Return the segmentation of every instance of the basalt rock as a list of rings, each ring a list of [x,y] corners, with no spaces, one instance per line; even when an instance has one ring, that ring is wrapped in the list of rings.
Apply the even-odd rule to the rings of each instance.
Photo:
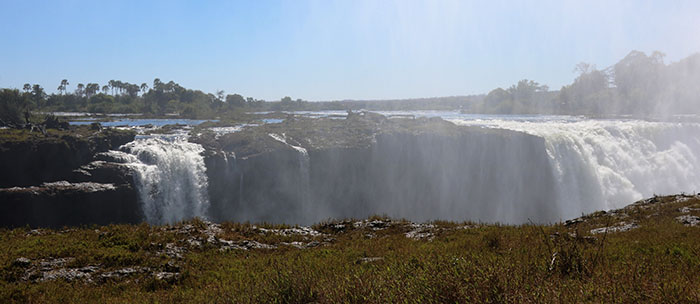
[[[540,190],[554,187],[555,181],[542,138],[520,132],[456,126],[440,119],[390,119],[370,114],[358,114],[344,120],[290,118],[279,124],[270,124],[217,137],[205,135],[192,139],[204,145],[212,216],[216,220],[309,224],[331,218],[365,218],[376,213],[418,221],[437,219],[497,221],[512,223],[523,223],[529,220],[544,222],[555,218],[558,213],[555,194]]]
[[[17,187],[0,189],[0,225],[6,227],[18,227],[23,226],[60,228],[58,227],[92,224],[104,225],[114,223],[139,223],[142,219],[141,211],[136,192],[127,184],[116,186],[112,184],[106,184],[90,182],[78,183],[71,183],[65,182],[44,183],[40,186],[24,187]]]
[[[96,153],[114,149],[133,140],[135,136],[135,132],[107,129],[100,131],[91,131],[86,127],[80,128],[76,127],[69,132],[51,130],[45,136],[36,132],[31,133],[26,130],[3,130],[0,134],[0,188],[32,186],[47,182],[70,180],[73,176],[73,170],[92,161]]]
[[[143,217],[134,184],[133,172],[124,164],[102,161],[93,161],[98,153],[117,148],[134,139],[134,132],[108,129],[95,131],[84,127],[75,127],[68,132],[51,130],[44,135],[15,130],[6,130],[0,141],[0,209],[0,227],[15,227],[28,225],[34,227],[57,227],[89,224],[138,223]]]

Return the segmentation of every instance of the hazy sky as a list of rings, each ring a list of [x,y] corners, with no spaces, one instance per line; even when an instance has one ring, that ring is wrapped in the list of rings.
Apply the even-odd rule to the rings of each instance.
[[[157,77],[165,81],[173,80],[186,87],[211,92],[220,90],[274,101],[286,95],[309,100],[368,99],[444,96],[486,93],[495,87],[507,87],[523,78],[532,79],[556,89],[572,81],[574,64],[584,61],[603,67],[613,64],[634,49],[647,52],[659,50],[667,54],[667,61],[676,61],[700,50],[700,1],[440,1],[383,0],[313,1],[52,1],[0,0],[0,87],[20,87],[25,83],[37,83],[54,92],[61,79],[69,78],[71,91],[78,83],[96,82],[103,86],[110,79],[149,84]]]

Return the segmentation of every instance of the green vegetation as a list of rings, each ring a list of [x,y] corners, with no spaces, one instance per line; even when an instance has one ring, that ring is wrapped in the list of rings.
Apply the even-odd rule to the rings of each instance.
[[[613,212],[598,212],[563,224],[510,226],[441,222],[420,225],[377,217],[359,222],[349,221],[321,223],[312,227],[318,234],[296,230],[264,230],[290,228],[282,226],[225,223],[219,226],[197,220],[166,227],[120,225],[59,230],[1,229],[0,237],[4,250],[0,252],[0,303],[35,303],[53,302],[72,303],[169,303],[173,302],[220,303],[331,303],[544,302],[697,302],[700,298],[700,228],[679,223],[678,216],[697,216],[700,212],[700,199],[689,196],[654,197]],[[67,276],[65,271],[79,269],[83,275]],[[591,229],[614,227],[604,231],[592,235]]]
[[[3,89],[0,93],[0,125],[14,126],[21,123],[22,113],[27,109],[44,112],[59,111],[105,113],[137,113],[153,116],[172,114],[190,118],[235,117],[243,112],[260,111],[325,110],[461,110],[467,113],[518,114],[545,114],[602,115],[630,114],[641,116],[656,114],[678,114],[699,113],[700,103],[700,54],[696,54],[677,62],[665,65],[662,53],[655,52],[649,56],[641,52],[632,51],[618,63],[600,71],[593,64],[581,63],[577,65],[575,71],[578,75],[572,84],[564,86],[558,91],[550,91],[548,87],[531,80],[524,79],[506,89],[498,88],[484,95],[395,100],[344,101],[312,102],[284,97],[279,101],[271,102],[235,94],[226,95],[224,91],[219,91],[214,94],[185,88],[172,81],[166,83],[156,78],[150,86],[145,83],[139,85],[112,79],[101,87],[98,83],[78,84],[72,93],[68,89],[70,82],[66,79],[62,80],[57,88],[58,93],[48,95],[40,85],[27,83],[23,87],[23,93],[16,89]]]
[[[542,86],[533,81],[523,80],[505,90],[499,88],[492,91],[485,97],[483,102],[469,110],[484,113],[556,114],[599,115],[630,114],[636,115],[700,113],[698,109],[700,102],[700,88],[697,84],[700,80],[700,54],[695,54],[675,63],[667,65],[663,61],[664,54],[656,51],[649,56],[642,52],[632,51],[624,58],[614,65],[602,70],[589,63],[579,63],[574,70],[579,74],[572,84],[564,86],[558,91],[550,92],[546,86]]]

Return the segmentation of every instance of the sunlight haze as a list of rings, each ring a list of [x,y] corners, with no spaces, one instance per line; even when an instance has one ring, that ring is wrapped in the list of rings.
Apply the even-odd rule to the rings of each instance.
[[[308,100],[383,99],[484,94],[497,87],[506,87],[522,79],[531,79],[557,90],[575,78],[573,67],[582,60],[606,68],[633,50],[648,52],[658,50],[666,54],[666,62],[676,61],[700,50],[700,3],[692,1],[584,1],[532,1],[174,1],[122,1],[110,3],[81,1],[3,1],[0,13],[0,32],[6,42],[0,50],[0,87],[20,88],[26,82],[39,83],[52,92],[61,79],[68,78],[74,83],[94,81],[105,83],[111,79],[127,79],[136,83],[149,82],[156,77],[212,93],[218,90],[271,100],[287,96]]]

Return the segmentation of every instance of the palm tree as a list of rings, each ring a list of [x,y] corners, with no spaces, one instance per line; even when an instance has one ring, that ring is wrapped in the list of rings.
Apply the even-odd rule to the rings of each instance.
[[[85,88],[85,93],[88,98],[94,95],[100,88],[99,84],[95,83],[88,83],[86,87]]]
[[[115,95],[115,92],[114,91],[116,87],[116,81],[114,80],[110,80],[108,83],[109,87],[110,86],[112,90],[112,95]]]
[[[105,94],[107,94],[109,90],[109,86],[108,85],[104,85],[103,87],[102,85],[102,92]]]
[[[25,93],[29,93],[32,89],[32,87],[29,83],[25,83],[23,86],[23,91],[24,89]]]
[[[124,85],[122,81],[117,80],[116,83],[117,88],[118,90],[118,94],[122,95],[121,94],[123,93]]]
[[[85,85],[81,83],[80,82],[77,86],[76,93],[75,91],[76,95],[81,96],[85,93],[84,92]]]
[[[163,84],[161,80],[159,78],[155,78],[153,82],[153,84],[152,88],[157,91],[163,91],[163,87],[162,89]]]
[[[58,88],[59,91],[63,94],[65,94],[67,87],[69,84],[68,80],[67,79],[63,79],[60,84]]]
[[[63,95],[66,89],[66,84],[67,80],[63,79],[60,84],[57,88],[57,89],[61,95]]]
[[[146,83],[142,83],[140,87],[141,90],[144,95],[146,93],[148,89],[148,85]]]

